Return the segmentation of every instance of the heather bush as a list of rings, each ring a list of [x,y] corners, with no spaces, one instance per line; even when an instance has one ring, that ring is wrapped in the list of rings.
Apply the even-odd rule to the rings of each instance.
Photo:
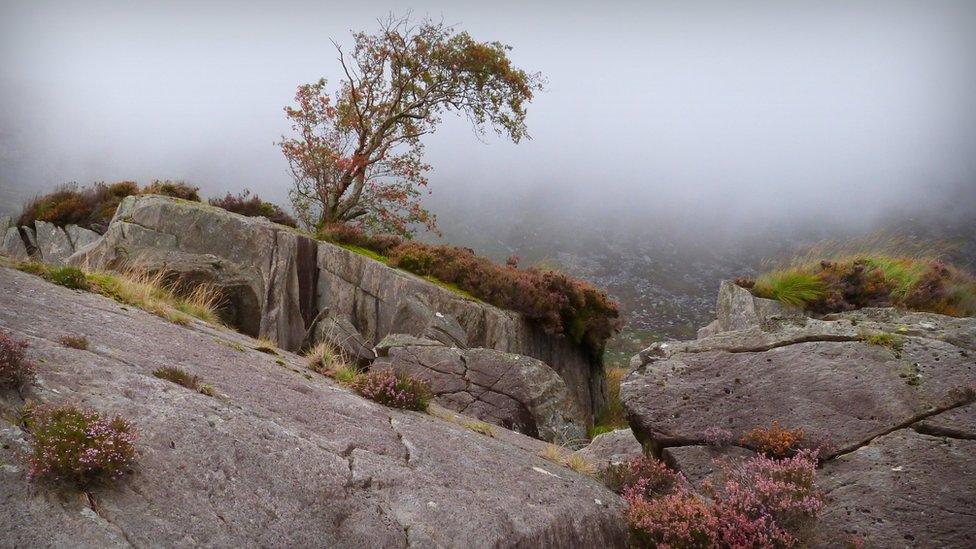
[[[656,484],[653,479],[640,478],[622,490],[627,506],[625,513],[636,543],[650,547],[792,547],[806,543],[811,537],[815,524],[824,505],[824,495],[815,485],[814,480],[817,457],[815,452],[801,451],[791,458],[774,459],[763,456],[721,464],[721,480],[716,487],[707,481],[702,485],[703,495],[692,493],[684,483],[677,483],[663,490],[647,490],[647,483]]]
[[[15,339],[4,331],[0,329],[0,388],[5,387],[19,388],[33,380],[35,375],[34,365],[26,358],[27,342]]]
[[[136,434],[131,424],[120,416],[110,418],[97,412],[68,406],[28,408],[24,414],[29,438],[30,450],[28,459],[30,477],[65,482],[84,488],[95,483],[117,479],[133,464],[136,454],[134,443]]]
[[[158,180],[153,180],[150,184],[142,190],[141,194],[154,194],[183,199],[200,203],[201,199],[198,193],[199,188],[189,185],[182,181]]]
[[[642,497],[649,498],[670,493],[683,481],[680,474],[667,467],[663,462],[650,456],[643,455],[631,459],[626,462],[612,465],[603,471],[602,478],[604,484],[614,492],[623,493],[629,490],[638,492]]]
[[[391,370],[375,370],[358,375],[351,383],[352,388],[364,397],[387,406],[404,409],[420,411],[425,411],[433,395],[427,383],[413,378],[401,372],[395,372]]]
[[[222,198],[211,198],[208,202],[212,205],[232,212],[251,217],[263,216],[273,222],[295,228],[298,224],[295,219],[275,204],[261,200],[258,195],[251,195],[249,189],[245,189],[240,193],[236,195],[228,193]]]
[[[134,182],[125,181],[113,184],[96,183],[88,187],[79,188],[75,183],[58,187],[54,192],[41,196],[34,197],[24,208],[18,220],[18,224],[24,226],[33,226],[36,220],[49,222],[62,227],[70,224],[74,224],[101,233],[105,231],[121,200],[129,195],[138,194],[139,188]]]
[[[791,430],[780,426],[779,422],[774,420],[770,427],[757,427],[745,434],[741,439],[741,443],[763,454],[774,457],[784,457],[797,450],[804,437],[803,429],[795,429]]]
[[[708,427],[703,433],[703,439],[706,444],[717,447],[722,447],[730,445],[734,441],[734,436],[730,431],[717,427]]]
[[[754,295],[778,300],[822,314],[846,311],[866,307],[899,306],[909,309],[958,316],[976,316],[976,279],[971,274],[933,258],[890,255],[879,253],[858,253],[815,261],[805,260],[796,262],[788,268],[772,271],[761,276],[755,282],[739,279],[736,283],[750,289]]]

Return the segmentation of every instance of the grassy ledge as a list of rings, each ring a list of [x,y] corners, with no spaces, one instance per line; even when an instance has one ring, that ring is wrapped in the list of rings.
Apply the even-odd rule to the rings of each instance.
[[[976,315],[976,276],[933,257],[864,252],[831,256],[818,260],[807,258],[793,261],[791,265],[765,273],[754,280],[738,279],[737,284],[750,289],[757,297],[773,299],[822,314],[872,307],[896,306],[911,310],[963,317]]]
[[[136,307],[181,325],[187,325],[193,317],[211,324],[224,326],[217,312],[222,296],[217,289],[208,285],[199,285],[189,291],[181,292],[173,285],[166,282],[164,273],[151,273],[145,270],[129,269],[118,272],[88,272],[75,267],[56,267],[34,262],[22,262],[13,264],[18,270],[39,276],[53,283],[74,289],[88,291],[112,298],[118,302]]]

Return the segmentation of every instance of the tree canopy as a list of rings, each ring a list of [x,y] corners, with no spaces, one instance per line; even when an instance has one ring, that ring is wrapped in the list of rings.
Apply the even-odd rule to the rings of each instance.
[[[514,67],[507,54],[512,48],[499,42],[477,42],[466,32],[426,19],[418,23],[392,16],[382,21],[376,34],[353,33],[354,45],[348,53],[335,41],[343,74],[336,89],[329,95],[326,79],[298,86],[294,105],[284,108],[295,135],[283,138],[279,145],[289,164],[294,181],[290,199],[303,222],[311,226],[350,222],[375,232],[391,232],[408,236],[416,226],[436,229],[436,219],[420,205],[420,198],[428,183],[422,136],[435,132],[445,112],[463,113],[480,134],[488,127],[516,142],[529,137],[525,123],[526,106],[543,84],[541,76]]]

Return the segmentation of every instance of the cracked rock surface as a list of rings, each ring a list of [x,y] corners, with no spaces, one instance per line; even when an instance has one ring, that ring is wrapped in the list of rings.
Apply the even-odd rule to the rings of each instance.
[[[495,547],[499,546],[622,547],[626,533],[620,514],[622,501],[594,480],[542,459],[500,438],[489,437],[429,415],[393,410],[361,398],[304,369],[301,357],[280,350],[277,357],[254,350],[258,343],[244,336],[197,322],[185,328],[99,296],[55,286],[27,274],[0,267],[0,328],[30,343],[28,355],[38,366],[38,382],[23,396],[50,403],[73,403],[128,417],[139,430],[137,466],[115,486],[93,489],[89,496],[28,481],[21,459],[26,437],[19,427],[0,419],[0,545],[108,547],[137,546]],[[216,397],[205,396],[150,375],[162,366],[182,368],[215,388]],[[85,336],[89,350],[68,349],[56,342],[63,335]],[[4,391],[0,398],[5,413],[24,404],[16,392]]]
[[[788,311],[782,314],[748,295],[724,301],[746,307],[748,315],[725,309],[724,314],[739,319],[735,329],[721,331],[717,324],[695,341],[657,343],[635,357],[620,392],[636,437],[692,477],[709,473],[706,429],[723,429],[739,445],[747,431],[778,421],[782,427],[804,429],[804,446],[818,448],[823,462],[822,481],[832,497],[822,525],[827,546],[853,533],[864,538],[870,546],[971,546],[976,537],[976,490],[971,481],[976,470],[976,350],[976,319],[886,309],[866,309],[814,319]],[[723,293],[744,291],[723,284]]]

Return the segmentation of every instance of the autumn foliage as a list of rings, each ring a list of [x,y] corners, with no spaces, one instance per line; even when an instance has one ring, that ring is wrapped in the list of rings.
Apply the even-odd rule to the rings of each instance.
[[[293,130],[292,137],[283,137],[279,145],[290,166],[294,181],[291,196],[295,210],[306,225],[318,228],[327,223],[354,222],[375,231],[409,235],[413,226],[435,227],[435,219],[419,203],[430,167],[424,161],[422,137],[435,132],[445,112],[463,113],[480,132],[486,124],[515,141],[528,137],[525,124],[526,105],[541,86],[541,78],[513,67],[507,55],[509,47],[497,42],[476,42],[468,33],[426,19],[414,25],[409,19],[391,17],[382,21],[376,34],[353,33],[354,45],[347,53],[336,43],[343,74],[334,90],[329,94],[326,79],[299,86],[292,105],[284,108]]]
[[[797,450],[804,437],[804,431],[800,429],[788,429],[781,426],[775,419],[769,427],[758,427],[745,434],[741,439],[741,443],[754,449],[759,452],[772,457],[784,457]]]
[[[125,197],[138,194],[158,194],[195,201],[199,201],[198,188],[180,182],[155,180],[142,190],[137,183],[130,181],[123,181],[111,184],[98,183],[85,187],[80,187],[75,184],[62,185],[52,192],[45,195],[34,197],[24,208],[18,220],[18,226],[33,226],[35,221],[45,221],[61,226],[73,224],[104,234],[118,206]]]

